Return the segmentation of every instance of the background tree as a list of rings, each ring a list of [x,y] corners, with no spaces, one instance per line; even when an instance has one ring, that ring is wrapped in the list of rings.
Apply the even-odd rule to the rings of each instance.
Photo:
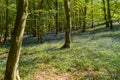
[[[3,37],[5,34],[5,30],[6,18],[6,13],[5,15],[6,11],[6,1],[1,1],[0,4],[0,35],[1,41],[3,41]]]
[[[55,0],[56,13],[55,18],[55,22],[56,30],[56,34],[57,36],[59,31],[58,18],[58,0]]]
[[[66,16],[64,9],[65,11],[64,4],[64,0],[44,0],[44,4],[43,2],[41,10],[40,7],[42,0],[29,0],[29,5],[30,5],[28,9],[29,9],[30,15],[28,16],[26,28],[25,33],[26,34],[29,36],[33,36],[38,38],[34,38],[39,42],[43,42],[43,39],[45,39],[45,37],[51,34],[57,35],[55,34],[59,33],[57,31],[58,29],[60,33],[64,31],[66,26],[65,27],[66,23],[65,24],[66,19],[65,14]],[[92,27],[94,22],[94,26],[96,26],[96,27],[103,24],[109,20],[108,17],[107,0],[104,0],[105,1],[105,5],[103,4],[103,0],[75,0],[71,0],[70,10],[71,14],[71,20],[73,25],[72,26],[72,30],[80,31],[80,32],[85,30],[83,29],[88,29]],[[8,28],[8,34],[9,38],[7,39],[11,38],[11,34],[13,30],[15,18],[14,16],[16,16],[16,6],[15,4],[16,2],[12,0],[9,0],[9,4],[7,8],[8,8],[9,12],[10,13],[7,13],[9,17],[6,16],[6,0],[5,1],[1,1],[0,6],[1,13],[0,14],[1,15],[0,22],[0,33],[2,38],[5,38],[6,29],[5,25],[7,25],[6,23],[6,19],[7,17],[9,21]],[[119,9],[119,1],[117,0],[110,0],[110,8],[111,18],[113,22],[112,23],[117,20],[119,20],[119,13],[120,13],[118,9]],[[105,18],[105,14],[106,12],[106,21]],[[103,10],[104,7],[106,11]],[[41,16],[39,14],[40,12]],[[86,26],[85,27],[85,28],[82,27]],[[86,14],[86,18],[85,16]],[[40,16],[40,20],[39,18]],[[56,27],[57,25],[58,27]],[[57,28],[59,27],[59,29]]]
[[[8,14],[9,14],[8,11],[8,0],[6,0],[6,21],[5,30],[5,34],[4,38],[5,36],[4,40],[4,44],[6,42],[8,34],[8,21],[9,23],[8,18],[9,17]]]
[[[108,20],[107,20],[106,7],[105,0],[102,0],[103,5],[104,17],[105,23],[107,28],[108,26],[109,28]]]
[[[108,22],[110,29],[113,29],[112,20],[111,13],[110,4],[110,0],[107,0],[107,10],[108,18]]]
[[[71,19],[70,6],[70,0],[64,0],[64,4],[66,16],[66,25],[65,38],[65,43],[62,48],[70,48],[71,44],[70,46],[71,42],[71,28],[72,24],[71,23]]]
[[[95,27],[94,26],[94,7],[93,2],[94,4],[93,0],[91,0],[91,28]]]
[[[87,6],[87,0],[85,0],[84,10],[83,15],[83,27],[82,32],[85,32],[86,24],[86,18],[87,8],[86,4]]]

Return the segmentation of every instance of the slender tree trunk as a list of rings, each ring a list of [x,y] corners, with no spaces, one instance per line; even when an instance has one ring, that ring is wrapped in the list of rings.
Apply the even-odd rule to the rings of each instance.
[[[87,8],[85,4],[84,9],[84,11],[83,16],[84,14],[83,23],[83,27],[82,32],[85,32],[86,26],[86,18]],[[87,0],[85,0],[85,3],[87,3]]]
[[[72,25],[74,31],[75,29],[76,31],[76,23],[75,25],[76,19],[75,21],[76,14],[75,16],[76,10],[74,10],[73,14],[72,23],[73,27]],[[75,6],[75,0],[73,2],[73,6]]]
[[[44,43],[43,42],[43,31],[42,33],[43,30],[39,27],[41,26],[40,23],[41,19],[42,15],[41,17],[41,12],[39,12],[38,22],[39,22],[37,26],[37,32],[38,42]],[[39,9],[43,9],[43,6],[44,0],[42,0],[40,4]]]
[[[88,8],[84,7],[84,14],[83,23],[83,27],[82,32],[85,32],[86,26],[86,9]]]
[[[94,18],[93,11],[94,13],[93,8],[93,0],[91,0],[91,7],[92,5],[91,9],[92,7],[91,14],[91,20],[92,18],[91,26],[93,29],[94,25],[94,21],[93,20]]]
[[[64,4],[66,16],[66,23],[67,21],[66,26],[65,39],[65,43],[62,48],[70,48],[71,40],[71,28],[72,24],[71,23],[71,19],[70,6],[70,0],[64,0]]]
[[[56,28],[56,34],[57,36],[59,31],[58,20],[58,0],[55,0],[56,12],[55,18]]]
[[[27,11],[28,7],[28,1],[26,0],[18,0],[17,13],[15,24],[12,36],[12,43],[10,49],[10,50],[7,61],[5,76],[4,80],[20,80],[18,68],[19,60],[21,49],[22,40],[24,32],[26,21],[27,15],[28,15]]]
[[[7,39],[8,33],[8,13],[9,15],[8,10],[8,0],[6,0],[6,19],[5,30],[6,30],[5,32],[4,41],[4,45]]]
[[[79,8],[79,28],[81,28],[82,24],[82,17],[80,15],[82,12],[81,8],[80,10]]]
[[[106,28],[110,26],[109,25],[107,18],[106,9],[105,4],[105,0],[102,0],[103,4],[104,17],[105,22],[106,26]]]
[[[33,33],[33,37],[36,37],[37,35],[37,18],[35,14],[35,11],[34,14],[33,18],[34,24],[32,32]],[[37,1],[33,0],[33,6],[34,12],[36,9],[36,2]]]
[[[108,21],[110,29],[113,29],[112,20],[110,7],[110,0],[107,0],[107,7],[108,17]]]

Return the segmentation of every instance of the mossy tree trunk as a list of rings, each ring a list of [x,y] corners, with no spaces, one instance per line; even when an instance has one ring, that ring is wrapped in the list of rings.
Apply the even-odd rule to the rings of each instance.
[[[18,68],[19,60],[21,49],[22,40],[24,32],[26,21],[28,13],[27,11],[28,7],[28,0],[18,0],[17,10],[17,14],[14,28],[12,36],[12,43],[10,49],[10,50],[7,61],[6,70],[4,80],[20,80]]]
[[[64,48],[70,48],[71,44],[71,28],[72,24],[71,23],[71,19],[70,6],[70,0],[64,0],[64,4],[66,16],[66,26],[65,39],[65,44],[61,47]]]

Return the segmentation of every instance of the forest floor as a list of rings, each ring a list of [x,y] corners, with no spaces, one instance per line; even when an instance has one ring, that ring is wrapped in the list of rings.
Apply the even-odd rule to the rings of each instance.
[[[36,38],[31,37],[27,37],[23,40],[22,55],[21,53],[19,68],[20,72],[21,80],[120,80],[120,32],[120,26],[114,26],[114,30],[110,30],[100,26],[101,27],[97,27],[94,29],[89,29],[84,33],[82,33],[78,31],[73,31],[72,38],[72,48],[68,49],[60,49],[60,48],[64,43],[64,35],[63,33],[57,36],[57,37],[52,34],[45,37],[45,42],[41,44],[36,42]],[[5,71],[6,60],[9,47],[6,45],[9,45],[9,41],[3,48],[0,48],[0,80],[2,79]]]

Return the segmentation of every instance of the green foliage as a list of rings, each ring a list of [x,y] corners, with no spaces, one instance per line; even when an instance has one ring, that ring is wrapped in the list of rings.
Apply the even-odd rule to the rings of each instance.
[[[50,41],[47,43],[41,44],[37,44],[35,43],[31,44],[27,43],[23,45],[22,52],[20,60],[20,71],[21,79],[23,80],[27,80],[34,74],[36,69],[39,70],[46,71],[50,69],[51,71],[52,69],[51,74],[53,74],[56,72],[69,72],[73,73],[78,72],[83,72],[83,73],[87,72],[88,73],[83,76],[78,75],[80,74],[74,74],[74,77],[77,79],[89,79],[89,77],[84,77],[88,75],[90,74],[88,74],[91,70],[93,72],[97,72],[96,77],[95,76],[91,76],[92,79],[96,79],[101,80],[101,79],[106,80],[120,79],[119,75],[120,73],[120,67],[119,69],[120,63],[119,65],[120,59],[120,54],[119,50],[120,46],[119,37],[120,31],[119,26],[114,28],[117,28],[114,30],[109,31],[108,29],[102,29],[98,28],[99,30],[100,31],[95,30],[91,32],[81,33],[77,35],[73,34],[72,39],[73,37],[73,47],[70,49],[65,49],[61,50],[59,49],[63,41],[64,40],[60,40]],[[6,58],[0,57],[0,66],[0,76],[3,76],[5,68]],[[6,49],[2,48],[1,47],[0,52],[4,52],[7,51]]]
[[[33,40],[32,41],[29,37],[27,42],[23,42],[23,47],[20,62],[20,73],[22,80],[27,80],[35,73],[34,71],[35,69],[42,70],[46,70],[47,72],[48,68],[51,68],[56,70],[54,71],[65,72],[72,72],[70,73],[79,72],[89,72],[90,67],[93,72],[96,71],[98,72],[97,76],[99,80],[107,80],[120,79],[119,74],[120,76],[120,67],[119,69],[120,63],[120,49],[120,41],[119,43],[120,37],[119,39],[120,30],[119,26],[115,27],[116,29],[110,31],[107,29],[98,31],[99,29],[104,27],[105,26],[93,28],[93,30],[89,28],[88,32],[75,35],[73,32],[72,37],[72,41],[73,47],[70,49],[59,50],[59,49],[63,43],[63,38],[64,37],[60,36],[60,40],[52,37],[53,41],[49,41],[48,43],[38,44]],[[63,0],[58,0],[58,11],[55,10],[55,0],[44,0],[44,3],[40,6],[42,0],[29,0],[29,15],[27,21],[27,25],[26,32],[27,32],[32,35],[33,29],[36,31],[41,34],[41,33],[45,35],[49,33],[49,29],[53,33],[55,30],[55,13],[58,12],[58,20],[59,26],[60,28],[64,28],[65,22],[65,13],[63,5]],[[71,0],[71,14],[72,19],[73,27],[81,27],[83,23],[84,13],[84,7],[88,8],[87,9],[86,21],[88,25],[91,24],[92,19],[95,25],[96,24],[100,24],[104,22],[103,7],[101,0],[93,0],[93,4],[91,4],[91,0]],[[9,9],[9,21],[8,25],[10,30],[9,35],[10,33],[11,35],[14,24],[16,13],[16,2],[12,0],[10,0],[7,8]],[[1,1],[0,6],[0,36],[3,36],[5,32],[5,12],[6,8],[5,1]],[[119,17],[120,12],[120,2],[116,0],[111,0],[110,5],[111,12],[113,21],[114,20],[118,20],[119,22],[120,16]],[[6,57],[0,55],[0,79],[4,77],[3,76],[5,69]],[[0,54],[8,52],[8,48],[0,48]],[[84,75],[83,77],[75,75],[76,79],[87,79]],[[93,18],[91,18],[91,12],[93,9]]]

